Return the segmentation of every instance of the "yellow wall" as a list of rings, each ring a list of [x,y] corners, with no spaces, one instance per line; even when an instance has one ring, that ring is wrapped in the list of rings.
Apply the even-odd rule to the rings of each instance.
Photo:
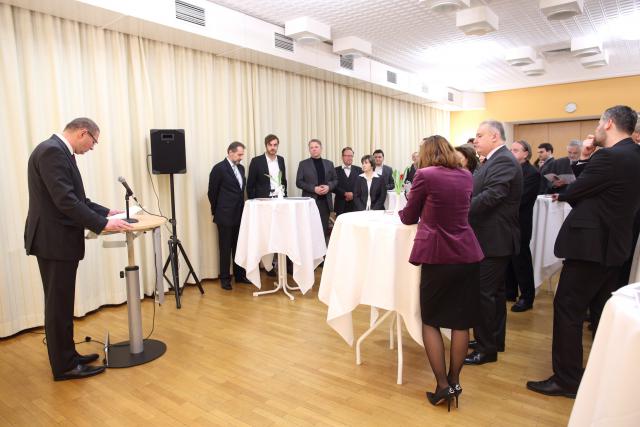
[[[640,110],[640,76],[625,77],[529,88],[485,93],[485,110],[479,111],[472,111],[452,112],[450,121],[451,131],[451,141],[455,146],[466,142],[468,138],[474,136],[478,125],[484,119],[494,119],[506,122],[554,121],[571,119],[575,120],[598,117],[608,107],[619,104],[623,104]],[[569,102],[577,103],[577,111],[571,114],[564,112],[564,106]]]

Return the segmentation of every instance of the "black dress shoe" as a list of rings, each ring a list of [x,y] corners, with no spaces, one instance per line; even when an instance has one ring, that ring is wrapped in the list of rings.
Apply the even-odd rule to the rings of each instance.
[[[516,302],[517,298],[516,296],[506,296],[506,301],[509,302]]]
[[[521,298],[511,307],[511,311],[514,312],[523,312],[528,310],[532,308],[533,306],[532,304]]]
[[[77,354],[76,358],[79,364],[88,364],[98,359],[99,355],[94,353],[94,354],[83,355]]]
[[[481,365],[486,363],[495,362],[497,361],[497,354],[493,354],[481,353],[477,351],[474,351],[466,357],[464,361],[464,365]]]
[[[477,340],[470,340],[468,344],[468,348],[473,350],[477,349],[478,344]]]
[[[94,366],[79,364],[76,367],[60,375],[54,377],[54,381],[59,381],[73,379],[77,379],[84,378],[99,374],[105,371],[105,366]]]
[[[223,281],[225,282],[221,282],[221,288],[225,290],[232,290],[232,286],[230,281]]]
[[[251,284],[252,282],[245,276],[239,276],[241,277],[236,277],[235,280],[236,283],[240,283]]]
[[[526,384],[527,388],[535,392],[550,396],[562,396],[575,399],[577,393],[566,389],[556,382],[556,381],[552,376],[549,379],[541,381],[528,381]]]

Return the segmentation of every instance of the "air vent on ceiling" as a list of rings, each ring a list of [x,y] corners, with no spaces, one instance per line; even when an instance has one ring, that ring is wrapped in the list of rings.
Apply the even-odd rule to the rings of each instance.
[[[275,34],[275,47],[284,50],[292,52],[294,51],[294,42],[293,38],[287,36],[282,34],[277,33],[273,33]]]
[[[205,17],[205,11],[203,8],[184,2],[185,1],[175,0],[176,18],[185,21],[198,25],[202,26],[206,26]]]
[[[449,102],[454,102],[454,93],[452,92],[447,92],[447,98]]]
[[[397,83],[397,74],[391,71],[387,71],[387,82],[395,84]]]
[[[345,69],[352,70],[354,69],[354,59],[352,55],[341,55],[340,58],[340,67]]]

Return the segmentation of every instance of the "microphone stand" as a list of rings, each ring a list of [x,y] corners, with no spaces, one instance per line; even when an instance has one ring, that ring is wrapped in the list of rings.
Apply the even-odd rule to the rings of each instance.
[[[126,219],[123,220],[129,223],[135,223],[139,222],[139,220],[132,218],[130,218],[129,211],[129,201],[130,195],[131,197],[133,193],[127,191],[125,196],[126,214]]]

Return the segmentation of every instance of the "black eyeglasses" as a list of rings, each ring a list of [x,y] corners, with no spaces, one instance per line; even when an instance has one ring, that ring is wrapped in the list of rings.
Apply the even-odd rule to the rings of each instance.
[[[92,134],[92,133],[87,130],[87,134],[89,134],[93,141],[94,145],[99,143],[98,142],[97,140]]]

